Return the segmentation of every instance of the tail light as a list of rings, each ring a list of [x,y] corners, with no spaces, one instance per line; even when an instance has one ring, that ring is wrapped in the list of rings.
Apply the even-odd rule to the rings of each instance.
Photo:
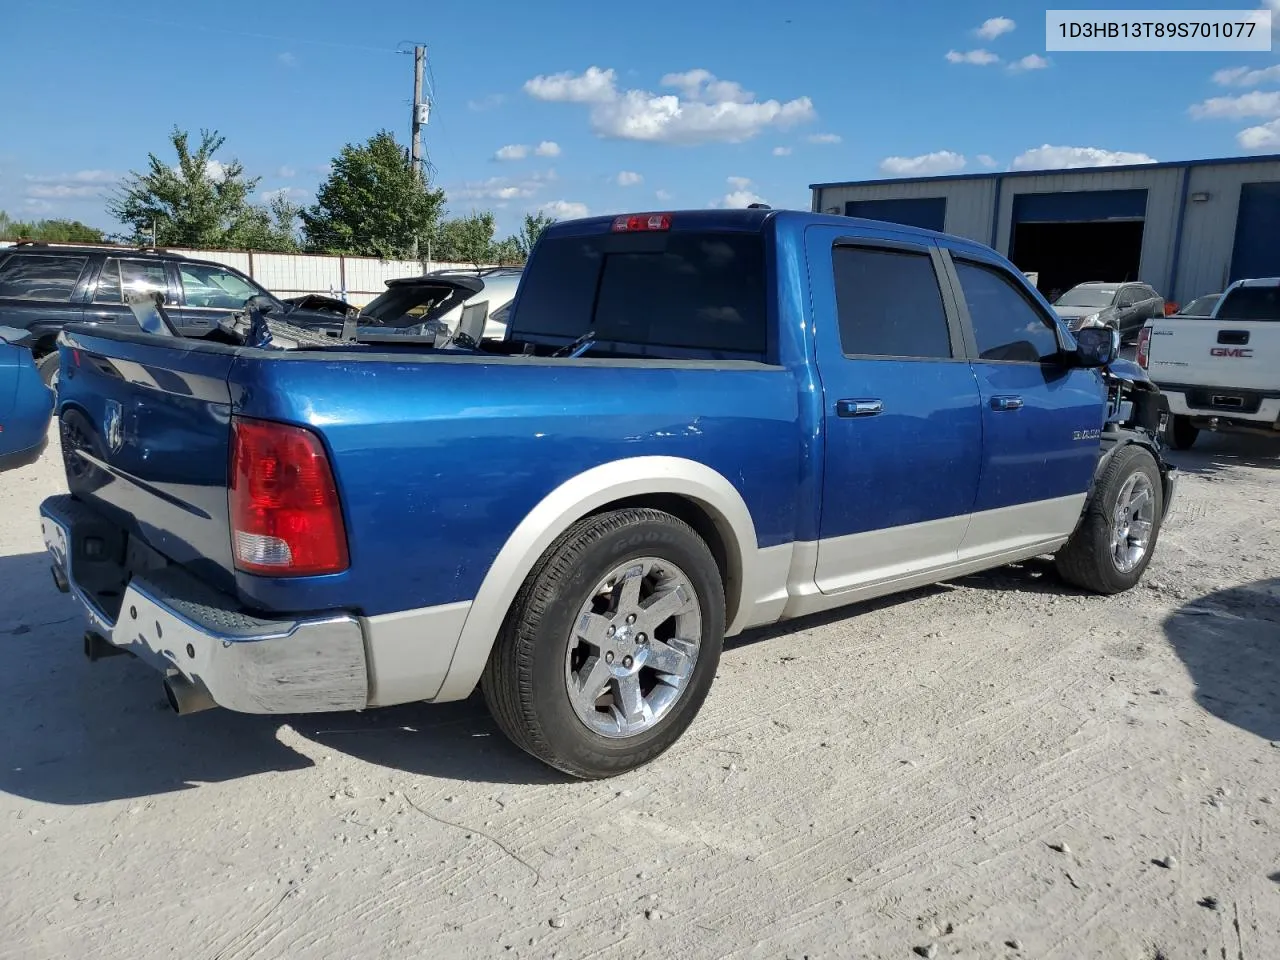
[[[229,502],[235,568],[248,573],[276,576],[302,576],[338,573],[350,566],[347,543],[339,498],[326,451],[318,436],[306,428],[267,421],[233,417],[232,426]]]
[[[1137,344],[1136,359],[1138,364],[1144,369],[1148,368],[1150,343],[1151,337],[1151,326],[1145,326],[1140,329]]]
[[[616,217],[612,224],[612,232],[628,232],[665,231],[670,229],[672,217],[668,214],[647,214],[645,215],[625,215]]]
[[[1163,310],[1165,316],[1171,316],[1177,313],[1179,307],[1178,303],[1166,301]]]

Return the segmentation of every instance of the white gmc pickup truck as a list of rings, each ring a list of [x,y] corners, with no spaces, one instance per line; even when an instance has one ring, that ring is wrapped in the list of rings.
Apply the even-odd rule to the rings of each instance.
[[[1137,360],[1168,399],[1170,415],[1168,441],[1175,450],[1192,447],[1201,429],[1280,436],[1280,278],[1238,280],[1226,289],[1208,318],[1182,316],[1158,317],[1148,322],[1139,334]]]

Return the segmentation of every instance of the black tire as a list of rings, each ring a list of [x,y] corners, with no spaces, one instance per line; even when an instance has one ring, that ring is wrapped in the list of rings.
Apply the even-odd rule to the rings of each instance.
[[[41,357],[36,361],[37,369],[45,385],[52,387],[59,371],[60,357],[58,350],[54,351]]]
[[[651,761],[670,747],[688,728],[703,704],[717,670],[725,629],[725,603],[720,571],[706,543],[685,522],[655,509],[633,508],[588,517],[574,525],[549,548],[520,588],[493,648],[480,683],[485,701],[497,725],[514,744],[552,767],[581,779],[598,779],[618,775]],[[701,646],[684,690],[665,715],[647,730],[626,738],[608,738],[589,728],[574,711],[565,681],[565,667],[574,620],[600,581],[619,564],[642,557],[656,557],[676,565],[687,577],[698,601],[702,626]]]
[[[1121,448],[1112,455],[1088,498],[1080,523],[1070,539],[1055,556],[1056,567],[1061,577],[1070,584],[1089,591],[1106,595],[1119,593],[1130,589],[1140,581],[1155,551],[1163,517],[1163,488],[1159,469],[1152,454],[1142,447],[1131,444]],[[1114,556],[1111,537],[1118,496],[1128,480],[1136,472],[1144,473],[1151,486],[1154,508],[1152,525],[1145,554],[1132,570],[1121,570]]]
[[[1169,421],[1165,439],[1173,450],[1188,450],[1193,446],[1199,435],[1200,429],[1194,425],[1189,417],[1181,415],[1172,415]]]

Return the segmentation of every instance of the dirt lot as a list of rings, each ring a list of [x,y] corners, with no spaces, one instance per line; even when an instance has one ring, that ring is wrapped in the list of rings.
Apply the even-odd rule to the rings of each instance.
[[[183,958],[614,957],[915,957],[1099,958],[1280,957],[1280,600],[1280,445],[1210,436],[1182,465],[1181,491],[1144,588],[1105,600],[1064,590],[1046,565],[1032,563],[739,639],[727,651],[708,705],[684,741],[651,768],[602,784],[566,783],[506,745],[477,703],[280,720],[214,711],[180,719],[166,712],[158,676],[124,657],[90,665],[80,652],[81,619],[49,578],[34,512],[41,498],[63,487],[57,456],[0,479],[0,631],[6,654],[0,684],[5,717],[0,774],[0,958]]]

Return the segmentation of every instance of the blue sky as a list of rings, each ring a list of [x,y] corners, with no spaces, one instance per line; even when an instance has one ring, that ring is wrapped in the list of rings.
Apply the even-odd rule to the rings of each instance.
[[[426,147],[453,213],[492,208],[507,233],[527,210],[543,208],[557,216],[768,201],[776,206],[808,208],[810,182],[1001,169],[1280,153],[1280,41],[1272,53],[1045,53],[1044,4],[962,1],[924,5],[895,2],[788,3],[654,0],[638,7],[560,0],[553,4],[429,4],[404,0],[225,0],[215,5],[153,0],[5,0],[0,52],[9,80],[0,108],[0,208],[16,216],[67,216],[112,230],[101,196],[122,173],[143,168],[148,150],[167,156],[170,127],[215,129],[227,137],[222,159],[236,158],[262,180],[259,193],[283,189],[305,204],[340,146],[388,127],[408,142],[413,57],[395,52],[399,44],[427,43],[435,96]],[[1162,0],[1160,8],[1253,8],[1259,0],[1222,4]],[[1280,21],[1280,0],[1262,1]]]

